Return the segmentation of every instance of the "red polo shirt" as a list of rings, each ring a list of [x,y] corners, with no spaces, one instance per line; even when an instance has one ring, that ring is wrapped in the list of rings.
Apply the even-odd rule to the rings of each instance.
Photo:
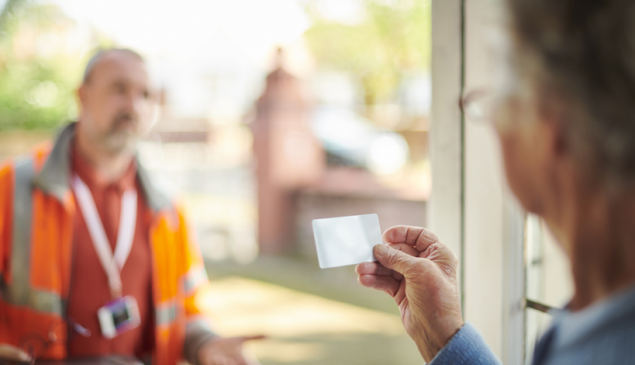
[[[96,356],[112,354],[143,356],[148,354],[152,347],[153,341],[151,286],[151,253],[149,243],[149,233],[151,215],[136,177],[136,165],[134,161],[121,178],[114,182],[106,183],[77,151],[74,143],[71,147],[72,174],[77,174],[90,189],[112,250],[115,251],[120,216],[122,194],[128,189],[136,189],[138,198],[137,217],[134,239],[130,253],[121,272],[123,296],[134,296],[138,304],[141,318],[140,326],[109,340],[102,336],[97,315],[98,309],[113,300],[109,289],[107,276],[98,258],[82,213],[76,199],[76,211],[74,239],[74,249],[71,284],[68,311],[69,320],[83,326],[91,332],[90,336],[84,337],[71,328],[69,335],[68,352],[69,357]]]

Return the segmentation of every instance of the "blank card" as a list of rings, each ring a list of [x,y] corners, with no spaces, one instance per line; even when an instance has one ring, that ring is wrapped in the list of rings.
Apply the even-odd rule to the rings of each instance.
[[[312,221],[319,263],[320,268],[327,268],[358,264],[364,262],[376,261],[372,251],[374,246],[382,243],[381,231],[377,214],[368,214],[364,215],[352,216],[334,218],[318,219]]]

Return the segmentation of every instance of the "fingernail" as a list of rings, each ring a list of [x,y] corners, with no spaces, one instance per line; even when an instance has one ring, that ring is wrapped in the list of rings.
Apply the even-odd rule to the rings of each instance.
[[[20,360],[27,362],[31,360],[31,358],[27,353],[23,352],[22,352],[19,354]]]
[[[375,246],[375,253],[381,255],[382,255],[388,252],[388,247],[384,244],[379,244]]]

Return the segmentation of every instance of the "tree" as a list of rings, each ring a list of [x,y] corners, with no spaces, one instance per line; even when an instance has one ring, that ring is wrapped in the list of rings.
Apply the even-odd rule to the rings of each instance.
[[[0,32],[1,36],[6,34],[5,28],[8,17],[9,18],[16,6],[20,6],[23,1],[24,0],[6,0],[4,4],[4,6],[1,13],[0,14]]]
[[[390,100],[395,94],[403,77],[409,73],[427,71],[430,66],[431,42],[431,7],[430,0],[366,0],[365,5],[365,17],[361,23],[353,25],[342,24],[327,20],[314,11],[314,24],[305,34],[311,48],[319,63],[324,66],[351,72],[359,78],[364,90],[365,102],[369,105]]]
[[[74,114],[75,105],[73,91],[79,80],[79,70],[84,62],[80,49],[69,47],[67,43],[68,35],[75,30],[75,25],[57,6],[27,1],[15,1],[9,0],[0,18],[2,34],[0,38],[0,130],[31,129],[52,129],[67,121],[70,115]]]

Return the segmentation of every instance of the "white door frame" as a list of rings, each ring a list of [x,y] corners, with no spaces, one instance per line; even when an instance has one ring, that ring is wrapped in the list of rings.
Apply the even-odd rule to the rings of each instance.
[[[481,333],[496,355],[506,364],[523,364],[524,358],[524,215],[507,189],[501,166],[497,140],[491,126],[471,120],[461,112],[459,101],[465,90],[485,88],[493,82],[490,35],[491,8],[502,6],[500,2],[489,0],[432,0],[432,97],[430,147],[433,183],[429,212],[429,226],[459,257],[460,288],[464,319],[471,322]]]

